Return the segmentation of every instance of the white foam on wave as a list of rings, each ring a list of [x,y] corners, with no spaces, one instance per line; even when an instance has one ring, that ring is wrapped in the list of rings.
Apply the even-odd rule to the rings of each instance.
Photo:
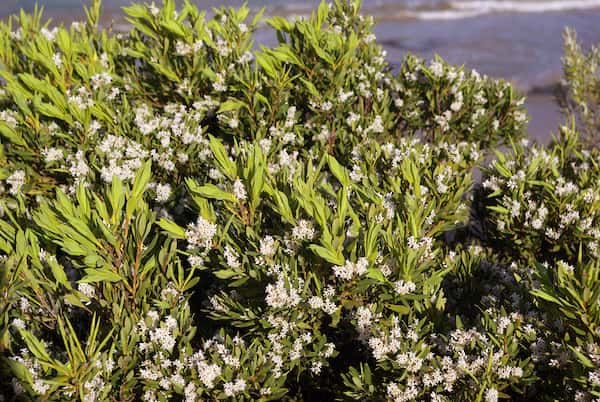
[[[517,13],[539,13],[572,10],[580,10],[600,8],[600,0],[560,0],[538,1],[495,1],[485,0],[483,1],[460,1],[450,2],[448,9],[416,11],[403,11],[399,13],[398,17],[405,17],[423,20],[451,20],[469,18],[485,14],[500,12],[506,13],[510,12]]]
[[[460,10],[479,10],[489,12],[497,11],[504,12],[525,12],[530,13],[568,10],[587,9],[596,8],[600,7],[600,0],[562,0],[540,1],[491,1],[474,1],[452,2],[450,7]]]
[[[450,10],[439,10],[417,11],[404,11],[399,13],[398,17],[402,18],[406,18],[424,20],[452,20],[468,18],[474,17],[482,14],[486,14],[487,12],[483,10]]]

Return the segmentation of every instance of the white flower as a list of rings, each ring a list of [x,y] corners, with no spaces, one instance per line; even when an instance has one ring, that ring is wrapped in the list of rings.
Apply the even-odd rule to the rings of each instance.
[[[437,77],[441,77],[443,74],[443,66],[440,62],[436,61],[433,61],[430,65],[430,69],[433,75]]]
[[[224,391],[226,396],[231,397],[239,393],[244,391],[246,388],[246,384],[245,380],[241,379],[237,379],[233,382],[234,383],[230,382],[224,384]]]
[[[58,27],[54,27],[53,29],[49,30],[46,28],[42,28],[40,31],[41,34],[46,37],[46,39],[52,42],[54,41],[56,36],[58,32]]]
[[[527,120],[527,114],[521,111],[515,111],[514,114],[515,121],[519,122],[523,122]]]
[[[301,241],[308,240],[312,240],[316,234],[315,230],[311,221],[300,219],[292,231],[292,237],[296,239]]]
[[[192,256],[188,256],[187,260],[191,267],[202,267],[204,260],[201,256],[200,256],[190,255]]]
[[[1,112],[0,113],[0,120],[5,122],[8,125],[13,128],[17,127],[18,122],[14,115],[13,114],[10,110],[5,110]],[[54,122],[51,124],[55,124]]]
[[[280,277],[276,283],[267,285],[266,289],[266,293],[265,300],[268,305],[274,308],[280,308],[294,306],[300,303],[301,298],[295,289],[293,289],[291,285],[288,291],[283,277]]]
[[[352,171],[351,171],[349,175],[351,180],[355,182],[357,182],[361,181],[364,177],[364,176],[361,171],[361,167],[358,165],[353,165]]]
[[[400,281],[395,282],[394,287],[395,292],[400,295],[405,295],[412,292],[416,289],[416,284],[410,281],[398,280]]]
[[[244,185],[241,180],[237,179],[234,183],[233,186],[233,192],[235,196],[238,200],[246,200],[247,196],[247,194]]]
[[[149,7],[149,9],[150,13],[154,16],[157,16],[159,14],[160,10],[153,2]]]
[[[52,56],[52,59],[57,68],[61,68],[63,63],[61,54],[57,52]]]
[[[485,397],[485,401],[488,402],[497,402],[498,400],[498,391],[494,388],[489,388],[486,392]]]
[[[593,385],[600,385],[600,370],[596,370],[594,371],[590,371],[588,375],[588,381]]]
[[[32,388],[36,393],[40,395],[44,395],[48,390],[50,387],[50,385],[46,383],[42,380],[40,379],[36,379],[33,384]]]
[[[91,299],[95,297],[96,296],[95,292],[95,288],[91,285],[87,283],[79,283],[78,286],[78,291],[85,295],[87,297]]]
[[[434,117],[435,122],[439,125],[443,133],[450,129],[450,125],[449,122],[452,117],[452,112],[450,111],[446,111],[440,115]]]
[[[341,279],[346,280],[350,280],[355,275],[363,275],[367,270],[369,264],[367,258],[361,257],[355,264],[349,260],[347,260],[344,266],[335,266],[332,268],[335,276]]]
[[[13,195],[16,195],[24,184],[25,184],[25,172],[22,170],[17,170],[12,173],[6,180],[7,184],[8,184],[12,187],[9,189],[9,193]]]
[[[496,131],[499,129],[500,125],[500,123],[498,119],[494,119],[492,123],[493,130]]]
[[[228,245],[225,246],[224,255],[225,259],[226,257],[227,265],[231,268],[235,269],[240,268],[241,264],[239,260],[239,256],[235,250]]]
[[[346,120],[346,123],[350,126],[351,126],[356,123],[360,120],[360,116],[357,114],[353,112],[350,112]]]
[[[160,327],[153,330],[150,334],[150,338],[152,342],[160,346],[161,348],[170,352],[173,348],[175,346],[176,342],[175,338],[172,336],[170,328],[166,327]]]
[[[101,74],[96,74],[91,77],[91,82],[94,89],[97,90],[102,87],[109,85],[112,81],[112,77],[107,73],[99,73]]]
[[[193,48],[192,46],[186,43],[181,41],[177,41],[176,44],[176,54],[180,56],[186,56],[192,53],[194,49]]]
[[[315,309],[319,309],[323,308],[324,304],[323,300],[321,297],[317,296],[313,296],[309,298],[308,303],[311,308]]]
[[[223,39],[219,37],[216,41],[215,46],[216,44],[217,51],[220,55],[224,57],[228,56],[231,52],[232,50],[227,42]]]
[[[198,376],[200,380],[208,389],[212,389],[214,386],[214,381],[221,375],[222,371],[221,367],[216,364],[208,364],[203,361],[199,361],[197,365]]]
[[[217,229],[217,225],[209,222],[201,216],[199,216],[195,224],[189,224],[185,233],[186,238],[188,242],[191,247],[202,247],[209,248],[212,244],[212,238],[216,235]]]
[[[221,72],[220,72],[216,74],[216,78],[212,85],[213,85],[214,90],[218,92],[223,92],[227,91],[227,86],[225,83],[225,74]]]
[[[333,105],[330,101],[326,101],[321,105],[321,109],[324,111],[328,111],[332,109]]]
[[[22,319],[18,318],[14,318],[11,324],[12,324],[13,327],[17,329],[25,329],[25,323]]]
[[[357,326],[360,331],[364,331],[370,327],[372,323],[373,317],[371,310],[368,307],[362,306],[357,309],[355,314],[357,321]]]
[[[559,260],[557,263],[557,267],[560,268],[561,268],[569,274],[573,274],[574,270],[574,267],[571,265],[562,260]]]
[[[370,127],[368,129],[369,131],[373,131],[375,133],[382,133],[384,132],[384,128],[382,118],[381,116],[377,115],[374,120]]]
[[[338,96],[338,101],[341,103],[345,103],[348,99],[354,95],[353,91],[345,92],[341,89]]]
[[[267,257],[270,257],[274,255],[276,251],[276,244],[274,238],[271,236],[265,236],[264,238],[260,240],[260,254]]]
[[[161,203],[166,202],[169,198],[171,194],[171,185],[167,183],[163,184],[157,184],[156,187],[156,198],[157,202]]]
[[[453,103],[451,104],[450,109],[454,112],[459,112],[462,107],[463,103],[463,97],[462,92],[458,92],[455,96],[455,99]]]

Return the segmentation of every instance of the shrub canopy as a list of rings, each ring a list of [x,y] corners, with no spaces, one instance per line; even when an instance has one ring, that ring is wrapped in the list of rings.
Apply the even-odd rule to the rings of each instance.
[[[311,16],[293,21],[252,12],[248,7],[215,9],[209,18],[187,0],[178,10],[173,0],[164,0],[162,6],[138,4],[123,8],[132,31],[118,33],[99,26],[100,1],[93,1],[85,21],[52,28],[37,11],[0,22],[0,144],[0,349],[1,391],[7,398],[57,400],[329,400],[338,399],[410,401],[587,400],[600,395],[599,296],[597,253],[598,151],[587,150],[578,136],[579,127],[565,128],[549,148],[529,147],[523,140],[527,118],[522,101],[510,85],[434,58],[429,64],[409,54],[395,73],[371,30],[375,21],[360,14],[358,1],[322,3]],[[279,44],[255,49],[251,35],[264,22],[272,28]],[[483,169],[481,184],[471,176],[476,166]],[[484,157],[495,153],[497,160],[485,166]]]

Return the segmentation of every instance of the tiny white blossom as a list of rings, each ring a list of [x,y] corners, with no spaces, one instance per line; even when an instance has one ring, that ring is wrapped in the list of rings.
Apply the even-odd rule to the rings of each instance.
[[[311,240],[315,237],[316,232],[311,221],[300,219],[292,231],[292,237],[296,239],[302,241],[307,240]]]
[[[405,295],[412,292],[416,289],[416,284],[410,281],[398,280],[400,281],[395,282],[394,284],[394,288],[397,294],[401,295]]]
[[[8,192],[13,195],[18,195],[19,191],[26,181],[25,178],[25,172],[22,170],[16,170],[5,180],[11,187]]]
[[[22,319],[18,318],[14,318],[11,324],[14,328],[19,329],[25,329],[25,323]]]
[[[212,238],[216,235],[217,229],[217,225],[209,222],[201,216],[199,216],[195,224],[189,224],[187,229],[185,233],[188,243],[192,246],[209,248],[212,243]]]
[[[485,401],[488,402],[497,402],[498,400],[498,391],[494,388],[489,388],[486,392],[485,397]]]
[[[79,283],[78,286],[78,291],[85,295],[87,297],[91,299],[95,297],[96,296],[94,287],[88,283]]]
[[[233,192],[236,198],[241,201],[246,200],[247,196],[247,195],[244,184],[243,183],[240,179],[236,179],[233,185]]]
[[[171,194],[171,186],[168,182],[164,184],[157,184],[156,187],[156,198],[157,202],[161,203],[166,202],[169,198]]]

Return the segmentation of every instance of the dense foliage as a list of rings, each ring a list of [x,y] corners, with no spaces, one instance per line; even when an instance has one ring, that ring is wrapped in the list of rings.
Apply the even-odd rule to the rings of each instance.
[[[509,84],[449,65],[439,58],[427,63],[409,54],[395,74],[372,33],[373,18],[361,16],[358,2],[322,3],[311,17],[293,21],[251,13],[248,7],[216,9],[209,18],[188,1],[178,10],[173,0],[123,8],[133,29],[127,34],[99,28],[100,2],[92,2],[85,22],[51,28],[37,11],[0,22],[1,103],[0,120],[0,395],[5,400],[373,400],[409,401],[590,400],[600,396],[600,268],[597,262],[600,233],[595,211],[600,204],[600,155],[580,141],[578,124],[564,129],[549,147],[529,146],[524,137],[527,117],[521,99]],[[265,21],[275,32],[279,45],[255,50],[251,35]],[[480,184],[471,176],[478,166],[484,174]]]

